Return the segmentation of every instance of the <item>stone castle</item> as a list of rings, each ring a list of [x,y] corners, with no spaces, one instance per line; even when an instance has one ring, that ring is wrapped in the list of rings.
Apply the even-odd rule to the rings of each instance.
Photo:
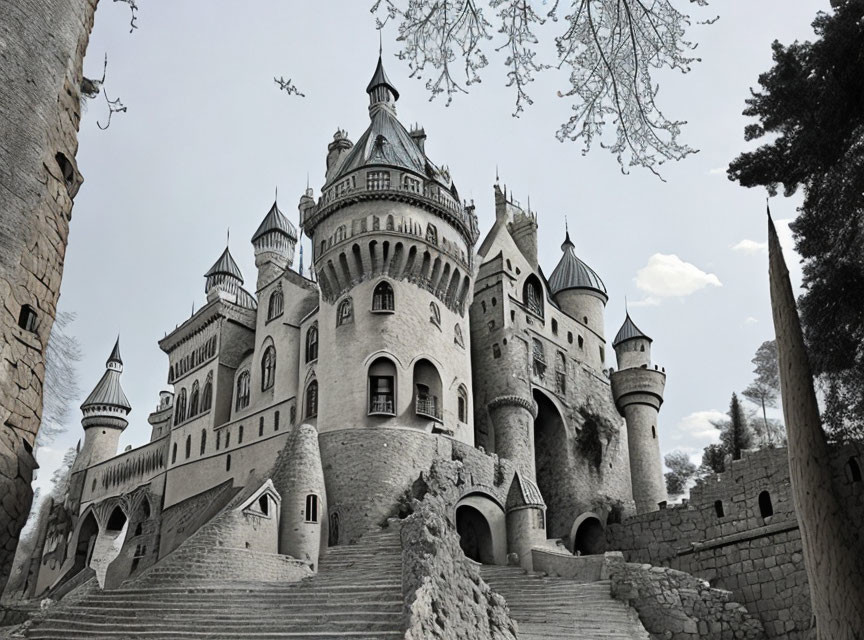
[[[347,547],[360,547],[418,497],[417,480],[436,476],[435,466],[458,465],[458,478],[446,488],[446,510],[464,556],[477,563],[576,578],[628,575],[607,548],[625,551],[627,559],[679,567],[669,540],[662,559],[639,533],[646,522],[658,522],[679,510],[667,510],[657,427],[666,375],[651,359],[652,340],[627,316],[612,342],[617,366],[608,363],[604,316],[608,293],[599,275],[579,258],[566,230],[559,262],[547,278],[538,264],[537,217],[494,185],[495,221],[482,243],[473,204],[462,201],[449,171],[427,158],[423,128],[406,129],[395,116],[398,94],[379,60],[368,87],[370,126],[354,144],[341,129],[327,148],[325,180],[317,201],[309,188],[299,201],[300,230],[312,240],[310,278],[294,267],[298,230],[274,203],[251,239],[258,273],[252,294],[227,247],[206,274],[206,304],[158,343],[168,357],[168,385],[148,419],[153,431],[149,443],[118,453],[118,440],[132,408],[121,387],[123,365],[118,341],[107,360],[105,373],[82,405],[84,438],[74,462],[66,500],[53,506],[41,530],[26,589],[29,598],[57,598],[96,582],[105,592],[154,579],[183,557],[196,566],[218,556],[223,577],[291,582],[321,572]],[[761,637],[762,628],[744,609],[690,575],[701,604],[685,606],[698,634],[716,624],[717,637]]]

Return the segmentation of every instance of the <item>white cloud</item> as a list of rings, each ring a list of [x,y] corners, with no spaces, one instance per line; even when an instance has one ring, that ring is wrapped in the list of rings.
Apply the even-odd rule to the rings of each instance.
[[[680,259],[677,255],[656,253],[650,257],[647,265],[638,271],[635,280],[637,287],[648,295],[647,300],[654,300],[650,302],[642,301],[644,306],[648,304],[659,304],[660,299],[671,297],[684,297],[708,286],[723,286],[717,276],[703,271],[694,265]]]
[[[758,319],[752,316],[749,316],[744,319],[742,326],[748,326],[753,325],[758,323]]]
[[[747,254],[766,253],[768,247],[767,242],[759,242],[748,239],[744,239],[733,246],[731,250]]]
[[[672,449],[680,449],[696,457],[697,452],[701,458],[701,451],[706,445],[718,443],[720,432],[713,426],[712,421],[722,420],[726,418],[726,414],[717,410],[704,410],[695,412],[683,417],[678,423],[670,435],[670,440],[677,443]]]

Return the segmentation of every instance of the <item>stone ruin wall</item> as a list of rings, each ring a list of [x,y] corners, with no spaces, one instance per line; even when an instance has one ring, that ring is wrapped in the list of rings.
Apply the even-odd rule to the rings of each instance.
[[[0,523],[0,587],[6,583],[20,532],[27,517],[32,500],[31,479],[35,464],[32,451],[42,412],[42,387],[44,379],[44,352],[56,312],[73,200],[83,179],[75,164],[81,99],[82,65],[98,0],[59,2],[55,0],[0,0],[0,83],[5,89],[0,95],[0,263],[0,389]],[[18,325],[25,304],[37,314],[31,331]]]
[[[634,517],[607,529],[608,548],[623,551],[627,562],[646,563],[673,568],[707,580],[714,587],[730,590],[734,598],[760,619],[769,638],[807,639],[811,629],[810,593],[802,552],[801,537],[792,499],[786,449],[769,449],[745,454],[742,460],[734,461],[726,472],[706,477],[691,490],[690,500],[685,505]],[[853,444],[834,448],[832,454],[834,484],[841,502],[846,505],[849,527],[864,532],[864,482],[853,482],[847,464],[850,458],[864,459],[864,444]],[[758,497],[764,490],[770,494],[774,515],[762,518]],[[718,517],[716,502],[722,502],[723,516]]]

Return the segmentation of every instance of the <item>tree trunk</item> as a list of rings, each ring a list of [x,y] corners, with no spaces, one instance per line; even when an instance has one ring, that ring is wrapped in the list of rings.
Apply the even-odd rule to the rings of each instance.
[[[769,444],[774,445],[773,438],[767,420],[767,415],[764,397],[761,400],[761,404],[763,412],[763,422],[765,429],[766,438]]]
[[[41,420],[45,349],[56,312],[73,198],[83,179],[75,166],[83,61],[98,0],[0,0],[0,131],[0,300],[4,301],[0,313],[0,419],[0,589],[6,584],[17,544],[18,534],[26,520],[32,500],[33,444]]]
[[[864,545],[852,528],[834,487],[827,441],[822,428],[808,359],[788,273],[773,223],[769,216],[769,265],[772,306],[779,361],[783,410],[787,428],[791,486],[801,533],[803,552],[811,594],[812,609],[817,625],[817,639],[822,640],[859,640],[864,638]]]

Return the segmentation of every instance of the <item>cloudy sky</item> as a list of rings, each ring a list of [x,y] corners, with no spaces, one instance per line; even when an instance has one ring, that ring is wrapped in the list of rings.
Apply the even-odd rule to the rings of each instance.
[[[129,34],[129,9],[122,3],[101,2],[85,65],[86,76],[100,78],[104,54],[108,53],[107,95],[121,98],[129,111],[115,116],[106,132],[107,108],[102,98],[89,104],[81,125],[78,162],[85,179],[74,209],[59,308],[78,314],[71,328],[86,354],[79,368],[82,394],[87,394],[100,377],[118,332],[125,364],[123,384],[134,408],[120,446],[143,444],[150,435],[146,418],[166,384],[167,360],[156,342],[204,303],[204,274],[223,249],[229,227],[231,249],[252,288],[256,279],[250,238],[278,191],[281,210],[296,217],[296,205],[308,178],[316,189],[322,185],[326,146],[339,126],[355,141],[368,124],[366,86],[377,60],[378,38],[368,1],[218,3],[188,0],[143,2],[134,33]],[[666,183],[641,170],[623,176],[614,158],[599,147],[583,157],[578,144],[557,142],[553,134],[570,107],[556,92],[567,89],[565,74],[548,73],[529,88],[535,104],[514,120],[514,93],[506,87],[502,57],[492,56],[481,83],[446,107],[442,100],[430,101],[423,82],[408,78],[408,68],[394,58],[396,33],[388,25],[383,40],[387,72],[402,94],[397,108],[403,123],[421,122],[428,134],[427,151],[433,161],[449,167],[463,197],[474,199],[484,233],[494,219],[492,191],[496,170],[516,197],[538,211],[541,266],[549,274],[558,260],[566,215],[577,253],[602,276],[610,293],[606,317],[606,335],[614,335],[623,320],[625,295],[636,323],[654,339],[655,362],[666,367],[669,379],[659,428],[663,452],[680,447],[693,454],[717,437],[707,421],[726,410],[730,395],[749,384],[755,348],[773,336],[768,295],[764,190],[745,190],[726,180],[724,167],[743,148],[744,102],[759,73],[770,68],[770,42],[809,38],[815,12],[828,9],[827,0],[761,0],[753,2],[715,0],[701,17],[720,14],[717,24],[692,29],[702,61],[689,75],[665,73],[658,100],[670,117],[686,120],[683,139],[701,152],[662,170]],[[76,419],[66,434],[40,452],[39,485],[45,485],[64,450],[84,435]],[[771,202],[775,218],[789,223],[800,200],[779,198]],[[291,78],[307,97],[287,96],[274,85],[273,76]],[[788,252],[791,244],[786,224],[779,224]],[[790,263],[796,282],[801,271]]]

